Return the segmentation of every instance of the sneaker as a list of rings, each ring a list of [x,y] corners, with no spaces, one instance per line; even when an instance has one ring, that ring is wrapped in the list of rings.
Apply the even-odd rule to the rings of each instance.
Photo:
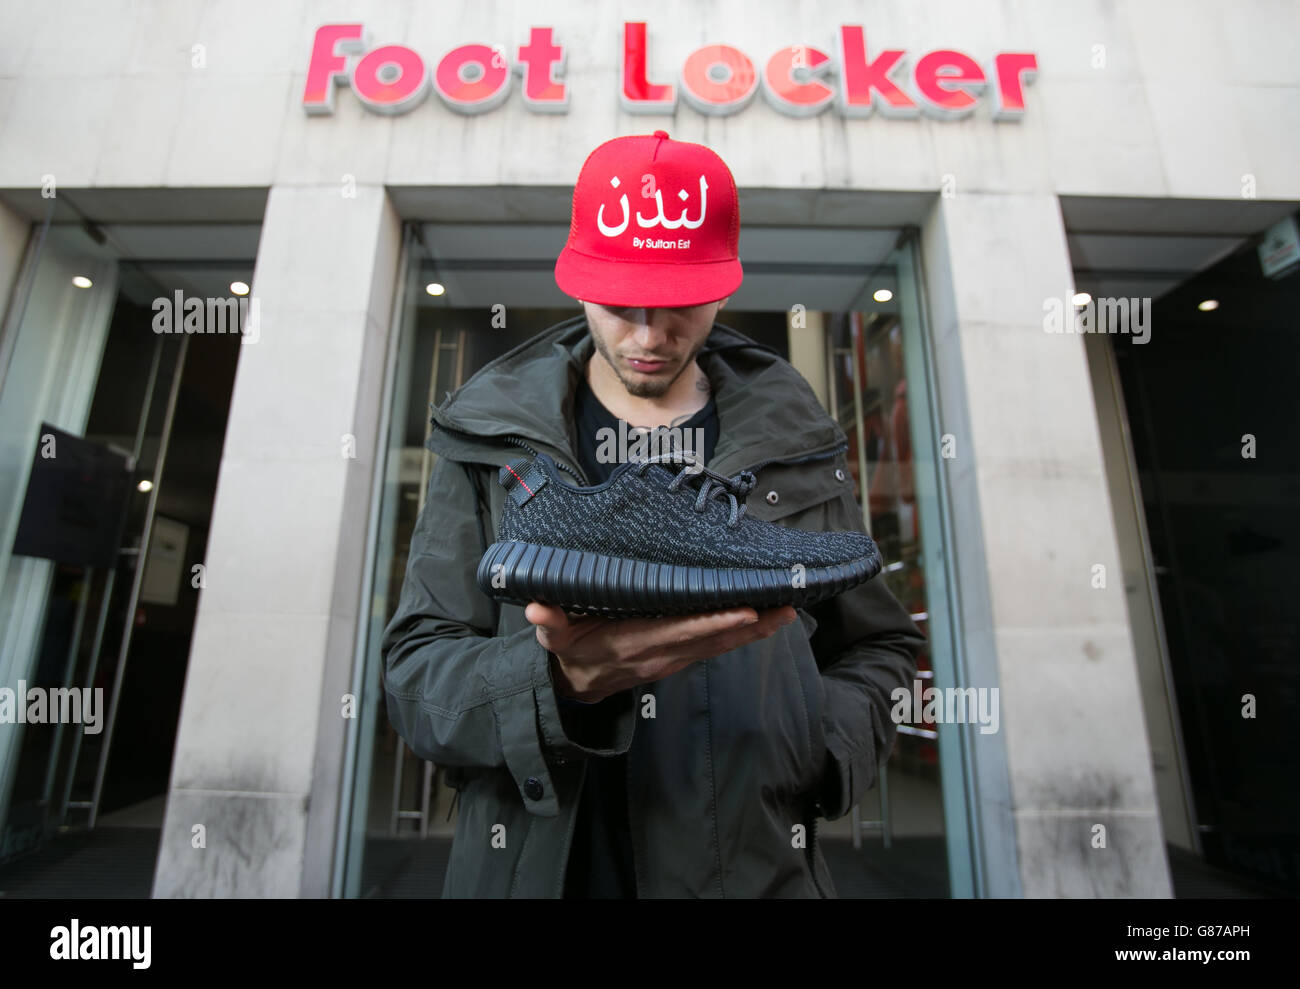
[[[793,529],[746,516],[745,498],[757,482],[750,471],[729,478],[705,468],[689,451],[675,451],[620,465],[604,484],[578,488],[563,479],[554,461],[546,453],[512,462],[499,471],[500,482],[508,492],[497,540],[483,555],[475,575],[480,589],[496,599],[518,604],[536,601],[576,613],[621,617],[697,613],[747,606],[763,609],[787,605],[802,607],[829,598],[876,576],[883,569],[878,549],[870,536],[857,532],[815,532]]]

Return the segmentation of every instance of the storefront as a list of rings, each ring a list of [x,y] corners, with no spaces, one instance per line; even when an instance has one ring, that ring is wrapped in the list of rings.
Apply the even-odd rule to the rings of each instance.
[[[1275,552],[1298,465],[1281,452],[1296,414],[1273,370],[1296,355],[1278,317],[1296,298],[1286,223],[1300,202],[1294,45],[1300,18],[1261,2],[1231,13],[1172,5],[824,4],[815,11],[668,2],[653,13],[596,2],[455,9],[361,1],[330,21],[303,5],[260,5],[233,19],[227,6],[192,0],[159,19],[98,8],[51,16],[14,10],[14,39],[0,54],[12,91],[0,120],[0,530],[0,688],[101,689],[100,732],[68,719],[0,718],[0,869],[81,834],[149,832],[137,845],[153,896],[435,896],[456,810],[441,768],[415,759],[388,725],[378,638],[397,603],[414,519],[429,498],[428,410],[495,356],[580,310],[556,288],[551,269],[568,230],[572,184],[587,153],[610,136],[659,130],[713,147],[730,165],[740,189],[744,283],[718,318],[789,359],[846,432],[853,489],[888,563],[884,576],[929,640],[876,792],[821,833],[841,846],[841,896],[1172,896],[1178,855],[1294,889],[1297,817],[1246,764],[1267,749],[1279,774],[1293,757],[1295,629]],[[1220,403],[1196,421],[1218,464],[1167,460],[1181,420],[1160,417],[1213,369],[1187,349],[1225,346],[1229,331],[1255,342],[1231,367],[1259,402]],[[1230,580],[1204,579],[1215,558],[1187,552],[1187,538],[1211,516],[1245,558]],[[50,467],[49,438],[81,459],[77,484]],[[34,491],[101,511],[41,515]],[[1243,693],[1261,697],[1258,718],[1241,718]],[[1256,436],[1259,457],[1223,452]],[[1283,260],[1260,269],[1257,246]]]

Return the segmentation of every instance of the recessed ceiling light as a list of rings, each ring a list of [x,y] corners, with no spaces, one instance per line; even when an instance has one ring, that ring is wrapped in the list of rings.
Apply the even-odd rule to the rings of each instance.
[[[445,292],[445,288],[441,283],[433,282],[426,285],[426,293],[432,296],[442,296]]]
[[[77,275],[72,278],[72,282],[77,288],[87,289],[92,287],[93,283],[91,279],[83,275]]]
[[[1206,299],[1198,304],[1198,309],[1201,311],[1206,312],[1214,310],[1218,308],[1219,304],[1218,300],[1212,299]]]
[[[893,295],[892,291],[886,288],[882,288],[875,291],[872,298],[879,303],[884,303],[888,302],[892,299]]]
[[[1072,300],[1073,305],[1078,306],[1085,306],[1093,300],[1090,294],[1086,292],[1078,292],[1073,295]]]
[[[153,489],[153,484],[151,480],[147,479],[142,479],[137,486],[137,490],[141,492],[147,492]]]
[[[250,288],[247,283],[240,281],[235,281],[230,284],[230,291],[237,296],[244,296],[248,295]]]

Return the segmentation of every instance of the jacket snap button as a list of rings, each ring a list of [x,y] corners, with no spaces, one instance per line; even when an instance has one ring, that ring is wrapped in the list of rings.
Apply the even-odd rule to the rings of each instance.
[[[531,800],[537,801],[541,799],[544,791],[541,783],[536,777],[530,777],[525,781],[524,788],[525,795]]]
[[[845,480],[845,472],[841,469],[836,469],[835,474],[836,480],[841,482]]]
[[[767,492],[766,501],[771,504],[777,504],[779,500],[779,494],[774,490]]]

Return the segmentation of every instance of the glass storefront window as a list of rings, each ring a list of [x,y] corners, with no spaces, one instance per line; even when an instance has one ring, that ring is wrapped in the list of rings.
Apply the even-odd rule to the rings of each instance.
[[[913,236],[891,251],[869,274],[847,308],[822,314],[828,356],[826,405],[849,439],[848,459],[864,523],[881,548],[887,567],[881,576],[927,638],[895,744],[883,766],[879,784],[850,818],[827,825],[827,834],[845,833],[864,851],[889,895],[970,896],[973,892],[959,726],[925,721],[926,693],[959,683],[946,562],[942,551],[945,512],[937,494],[940,436],[936,430],[915,241]],[[868,835],[879,835],[879,846],[865,844]]]
[[[20,895],[149,895],[200,588],[192,569],[203,561],[243,323],[232,286],[251,281],[259,225],[230,223],[219,227],[103,224],[94,238],[79,224],[54,224],[34,232],[34,252],[4,326],[5,363],[0,399],[0,686],[49,699],[42,720],[0,724],[0,863],[24,870],[19,881],[5,874],[5,888]],[[183,305],[168,327],[156,317],[178,297],[203,300],[200,319],[185,326]],[[69,842],[86,843],[96,833],[93,851],[80,850],[85,876],[68,875]]]
[[[77,568],[64,568],[51,559],[14,552],[38,441],[44,425],[81,437],[89,418],[94,385],[106,341],[119,272],[115,263],[74,247],[57,228],[45,232],[29,279],[5,329],[11,348],[0,391],[0,504],[5,506],[0,522],[0,684],[10,688],[58,680],[58,671],[47,676],[42,663],[46,602],[53,602],[58,627],[86,610],[75,605],[89,598]],[[53,761],[40,750],[52,747],[52,733],[36,725],[4,724],[0,732],[0,862],[31,851],[41,844],[48,824],[43,804],[62,793],[61,781],[53,778]]]
[[[921,521],[916,502],[908,387],[903,350],[904,324],[892,298],[872,309],[833,313],[827,321],[827,341],[833,356],[830,372],[831,409],[849,439],[848,457],[859,503],[865,506],[864,521],[881,549],[887,567],[882,577],[922,631],[929,633],[925,563],[921,550]],[[888,763],[889,774],[877,805],[879,828],[892,839],[895,835],[936,837],[943,834],[942,802],[939,796],[939,751],[935,724],[907,719],[899,728],[894,751]],[[933,685],[934,674],[928,647],[918,658],[918,679],[925,688]]]

